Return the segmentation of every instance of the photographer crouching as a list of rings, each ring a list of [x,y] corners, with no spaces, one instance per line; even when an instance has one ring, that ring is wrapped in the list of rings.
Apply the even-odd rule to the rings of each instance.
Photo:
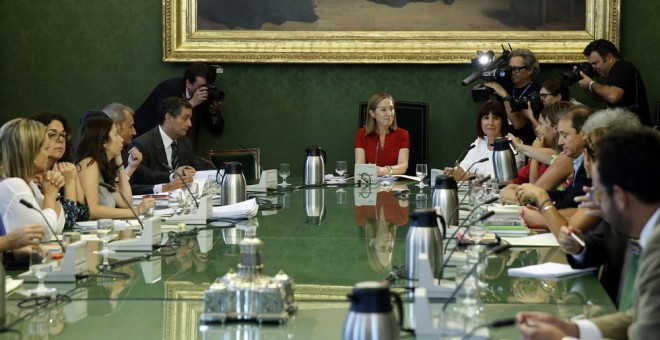
[[[599,101],[605,101],[607,107],[621,107],[637,114],[643,125],[651,126],[651,121],[645,86],[640,73],[632,63],[622,59],[619,51],[613,43],[603,39],[599,39],[588,44],[582,53],[587,57],[588,63],[599,77],[608,79],[605,84],[592,79],[592,75],[586,74],[578,67],[574,67],[574,72],[579,72],[581,78],[578,82],[579,86],[585,91],[590,98]]]
[[[513,129],[513,134],[519,138],[526,144],[531,145],[535,139],[534,128],[538,123],[537,118],[542,106],[538,105],[532,105],[533,102],[540,102],[537,97],[534,101],[534,96],[538,97],[540,86],[532,81],[540,73],[540,66],[535,56],[530,50],[524,49],[518,49],[511,52],[508,65],[511,70],[511,84],[504,86],[497,82],[488,82],[483,85],[490,88],[504,101],[504,106],[506,110],[509,122]]]

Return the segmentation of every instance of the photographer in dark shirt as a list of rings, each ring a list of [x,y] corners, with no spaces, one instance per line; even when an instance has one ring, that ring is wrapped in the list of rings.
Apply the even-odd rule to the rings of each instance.
[[[643,125],[651,126],[650,115],[645,86],[640,73],[632,63],[621,59],[620,53],[614,44],[604,39],[600,39],[592,42],[586,46],[583,53],[598,76],[607,79],[607,83],[600,83],[581,72],[582,79],[577,83],[593,100],[605,101],[607,107],[621,107],[637,114]]]

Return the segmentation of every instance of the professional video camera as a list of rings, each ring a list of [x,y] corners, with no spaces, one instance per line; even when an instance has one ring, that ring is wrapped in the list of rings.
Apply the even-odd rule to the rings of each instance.
[[[562,82],[565,87],[569,87],[583,78],[580,73],[580,71],[592,79],[595,75],[595,72],[592,66],[588,62],[584,62],[577,65],[573,68],[571,72],[567,72],[562,74]]]
[[[502,53],[498,58],[494,59],[494,53],[491,49],[487,52],[477,51],[477,57],[472,59],[471,63],[477,70],[461,81],[461,86],[466,86],[478,79],[486,81],[494,81],[505,87],[511,82],[511,69],[508,65],[511,51],[511,45],[508,51],[502,44]],[[472,89],[472,97],[475,102],[481,102],[490,99],[494,92],[491,88],[480,85]]]

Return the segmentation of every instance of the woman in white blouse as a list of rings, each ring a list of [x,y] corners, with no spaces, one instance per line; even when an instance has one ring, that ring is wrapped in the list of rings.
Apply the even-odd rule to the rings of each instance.
[[[487,100],[481,107],[477,119],[475,129],[478,137],[473,143],[474,147],[470,150],[462,161],[454,167],[446,167],[444,170],[445,174],[451,175],[457,180],[464,180],[474,174],[495,176],[492,159],[493,151],[493,141],[497,138],[506,136],[509,128],[506,112],[502,103],[496,100]],[[521,153],[517,153],[515,157],[518,169],[524,164],[525,156]],[[485,162],[476,163],[483,158],[487,158]]]
[[[59,190],[65,183],[64,177],[57,171],[47,170],[50,142],[46,134],[46,125],[30,119],[17,118],[8,122],[0,128],[0,162],[3,178],[0,182],[0,211],[7,235],[14,230],[28,224],[37,223],[43,226],[46,240],[53,236],[44,220],[44,217],[57,234],[61,233],[63,229],[65,220],[61,204],[58,200]],[[38,212],[23,205],[20,200],[24,200],[43,213],[43,217]]]

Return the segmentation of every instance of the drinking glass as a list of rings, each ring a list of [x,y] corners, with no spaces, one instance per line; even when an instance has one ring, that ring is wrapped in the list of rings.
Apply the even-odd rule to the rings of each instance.
[[[468,230],[468,234],[470,238],[474,241],[475,245],[479,243],[485,234],[485,228],[481,223],[477,223],[470,226]]]
[[[347,170],[347,162],[345,161],[337,161],[336,166],[336,172],[340,177],[342,180]]]
[[[108,247],[107,246],[110,240],[114,234],[114,229],[115,225],[113,219],[97,219],[97,229],[96,233],[98,238],[102,240],[102,250],[98,251],[94,251],[94,254],[111,254],[116,252]]]
[[[34,248],[30,254],[30,270],[38,278],[38,284],[36,288],[28,290],[29,295],[38,295],[36,296],[53,295],[56,293],[56,289],[46,287],[44,283],[46,274],[52,271],[53,267],[52,266],[51,257],[48,251],[40,248]]]
[[[284,187],[285,187],[289,185],[290,184],[286,182],[286,178],[290,175],[290,165],[287,163],[280,163],[279,166],[278,173],[280,177],[281,177],[283,181],[278,185]]]
[[[170,191],[168,194],[168,207],[173,210],[173,214],[176,214],[181,205],[181,191],[179,190],[173,190],[175,191]]]
[[[425,186],[423,180],[426,177],[427,173],[427,165],[425,164],[417,164],[416,167],[416,176],[420,178],[420,182],[418,186],[419,188],[423,188]]]
[[[456,283],[458,284],[465,279],[463,286],[457,291],[456,298],[455,310],[467,317],[474,317],[479,313],[480,307],[479,286],[475,277],[470,272],[473,266],[472,264],[466,264],[457,266]],[[466,277],[468,273],[470,277]]]

